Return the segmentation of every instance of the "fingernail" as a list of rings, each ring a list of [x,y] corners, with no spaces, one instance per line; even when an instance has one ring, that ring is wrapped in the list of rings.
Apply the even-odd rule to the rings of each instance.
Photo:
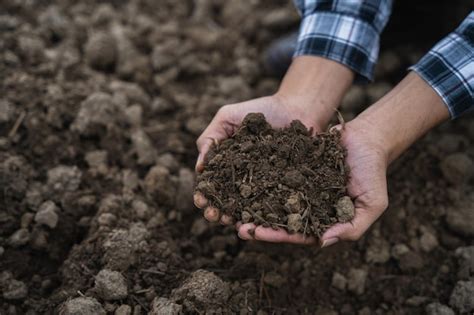
[[[328,239],[323,241],[321,245],[321,248],[323,248],[333,245],[339,241],[339,239],[337,238],[330,238]]]
[[[198,156],[196,163],[195,170],[198,172],[200,172],[202,168],[202,157],[201,152]]]

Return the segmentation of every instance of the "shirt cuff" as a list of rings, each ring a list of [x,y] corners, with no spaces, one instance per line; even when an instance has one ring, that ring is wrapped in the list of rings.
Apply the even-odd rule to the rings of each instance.
[[[379,33],[372,25],[357,17],[334,12],[318,12],[305,16],[302,20],[297,44],[294,56],[307,55],[312,55],[324,57],[340,63],[355,71],[356,75],[356,81],[365,83],[373,80],[373,73],[379,50]]]
[[[408,69],[414,71],[424,79],[437,93],[442,98],[448,109],[453,120],[461,115],[474,109],[474,32],[473,34],[474,27],[471,23],[470,28],[464,28],[466,20],[456,31],[450,34],[438,43],[415,65]],[[470,22],[474,22],[474,14]]]

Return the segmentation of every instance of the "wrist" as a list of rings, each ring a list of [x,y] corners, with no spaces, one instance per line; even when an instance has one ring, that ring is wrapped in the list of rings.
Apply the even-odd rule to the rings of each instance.
[[[422,79],[415,73],[410,73],[407,77],[400,82],[397,86],[380,100],[366,110],[353,120],[354,129],[361,130],[365,130],[366,135],[371,137],[382,149],[387,158],[388,164],[394,160],[414,142],[435,126],[449,117],[449,113],[444,103],[439,95]]]
[[[300,111],[323,129],[325,128],[341,101],[344,95],[352,83],[355,74],[347,67],[331,60],[320,57],[312,56],[297,56],[293,61],[282,82],[278,91],[275,96],[283,100],[290,106]]]

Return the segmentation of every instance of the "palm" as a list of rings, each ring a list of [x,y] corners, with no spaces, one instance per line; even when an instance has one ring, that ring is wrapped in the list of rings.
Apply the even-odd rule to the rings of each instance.
[[[197,142],[200,153],[196,167],[197,172],[202,171],[204,166],[203,162],[205,156],[213,142],[225,139],[233,135],[247,114],[253,112],[260,112],[264,114],[268,122],[275,128],[280,128],[289,125],[293,120],[298,119],[309,128],[311,128],[316,132],[321,130],[321,127],[311,120],[306,112],[296,107],[292,106],[280,98],[274,97],[264,97],[258,99],[233,105],[229,105],[222,108],[216,115],[211,123],[198,140]],[[282,230],[275,230],[252,224],[243,224],[237,223],[237,227],[239,231],[239,236],[244,239],[255,239],[263,241],[276,242],[301,243],[311,243],[315,241],[314,238],[306,238],[300,234],[295,234],[291,235]],[[207,201],[202,194],[198,193],[194,197],[196,206],[205,209],[204,214],[209,221],[216,221],[220,219],[221,223],[228,224],[232,222],[231,218],[224,215],[220,216],[218,209],[209,206]]]
[[[351,223],[338,224],[326,231],[322,238],[323,242],[329,239],[357,240],[380,215],[387,206],[388,202],[386,176],[387,160],[383,152],[376,143],[370,141],[371,137],[352,130],[350,126],[348,126],[342,133],[342,141],[348,152],[346,161],[350,168],[350,179],[348,185],[348,193],[354,201],[356,215]]]

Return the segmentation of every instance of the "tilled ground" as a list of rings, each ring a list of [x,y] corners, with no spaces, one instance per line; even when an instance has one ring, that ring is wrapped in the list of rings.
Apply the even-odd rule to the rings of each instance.
[[[269,41],[298,23],[298,15],[287,1],[229,1],[211,0],[181,1],[54,1],[12,1],[3,4],[0,19],[0,314],[8,314],[170,314],[189,313],[292,314],[410,314],[424,312],[428,314],[473,313],[474,259],[473,161],[474,124],[469,116],[431,132],[389,169],[390,208],[362,240],[321,251],[315,248],[240,242],[232,228],[206,223],[192,204],[195,152],[194,141],[221,105],[273,93],[279,82],[266,75],[261,62],[261,50]],[[382,54],[375,85],[352,88],[342,105],[343,116],[348,120],[386,92],[423,50],[404,43]]]

